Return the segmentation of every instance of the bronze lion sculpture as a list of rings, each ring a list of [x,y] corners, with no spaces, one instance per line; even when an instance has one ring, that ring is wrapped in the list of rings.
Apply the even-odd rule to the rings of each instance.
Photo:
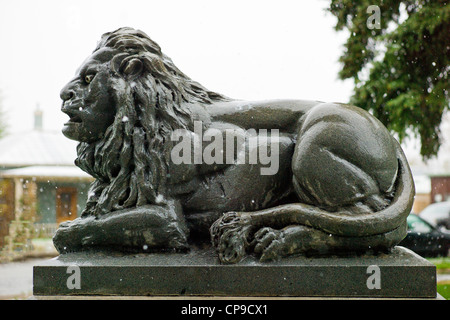
[[[195,245],[212,242],[222,263],[236,263],[248,254],[258,254],[261,260],[275,259],[294,254],[321,254],[378,251],[385,251],[399,243],[406,236],[406,218],[410,212],[414,196],[414,186],[409,166],[400,146],[381,123],[366,111],[350,105],[294,100],[246,101],[233,99],[208,90],[182,73],[151,39],[141,31],[127,27],[103,35],[94,52],[81,66],[73,79],[61,90],[62,110],[70,119],[63,127],[64,136],[79,142],[75,164],[95,178],[90,188],[86,207],[79,218],[60,225],[53,239],[56,248],[61,253],[97,248],[125,251],[153,252],[171,250],[184,251]],[[225,141],[230,130],[235,134],[230,141]],[[200,137],[203,131],[210,137]]]

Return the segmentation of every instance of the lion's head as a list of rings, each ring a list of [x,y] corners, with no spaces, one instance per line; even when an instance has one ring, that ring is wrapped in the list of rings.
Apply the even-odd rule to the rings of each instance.
[[[76,165],[96,178],[91,187],[87,205],[82,215],[98,215],[121,209],[160,202],[164,197],[164,190],[168,167],[168,143],[172,130],[183,128],[192,129],[193,121],[185,105],[191,103],[209,104],[215,101],[228,100],[223,96],[208,90],[182,73],[167,56],[162,53],[160,47],[141,31],[128,28],[122,28],[113,32],[104,34],[93,53],[80,67],[74,79],[65,86],[61,92],[63,103],[62,111],[69,115],[70,119],[63,128],[63,132],[67,137],[78,141]]]

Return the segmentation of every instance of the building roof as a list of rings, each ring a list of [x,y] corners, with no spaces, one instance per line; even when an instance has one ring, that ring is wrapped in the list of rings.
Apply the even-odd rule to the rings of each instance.
[[[60,132],[53,132],[37,130],[32,131],[17,133],[6,136],[0,140],[0,167],[12,167],[37,166],[73,166],[76,155],[76,148],[77,142],[68,139]]]
[[[35,181],[60,180],[85,180],[89,181],[93,180],[92,176],[83,171],[79,168],[74,166],[32,166],[20,168],[5,170],[0,171],[0,176],[4,178],[15,178],[32,179]]]
[[[91,176],[83,171],[79,167],[73,166],[31,166],[20,168],[4,170],[0,171],[0,176],[6,178],[20,178],[27,179],[31,178],[36,181],[59,180],[57,179],[70,180],[94,180]]]
[[[6,178],[22,178],[27,179],[31,178],[37,181],[42,181],[59,179],[64,180],[92,180],[92,177],[74,165],[74,161],[76,157],[76,150],[77,142],[68,139],[60,132],[37,130],[30,131],[12,134],[5,137],[0,140],[0,169],[0,176]]]

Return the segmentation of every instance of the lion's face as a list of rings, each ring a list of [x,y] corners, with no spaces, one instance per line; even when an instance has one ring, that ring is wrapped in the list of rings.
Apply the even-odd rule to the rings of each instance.
[[[99,50],[89,57],[81,66],[78,70],[75,77],[63,88],[60,94],[63,101],[62,111],[70,117],[69,121],[65,123],[62,132],[67,138],[78,141],[90,143],[101,139],[107,129],[113,122],[116,111],[116,104],[111,93],[111,83],[113,76],[110,71],[109,63],[113,53],[109,50]]]

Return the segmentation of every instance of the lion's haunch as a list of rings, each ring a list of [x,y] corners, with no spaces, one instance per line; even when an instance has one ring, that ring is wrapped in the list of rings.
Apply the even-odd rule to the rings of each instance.
[[[323,104],[315,107],[303,117],[297,139],[297,143],[292,161],[292,166],[294,177],[294,185],[302,201],[323,208],[336,208],[361,202],[374,207],[375,211],[381,209],[388,204],[377,195],[385,195],[393,189],[393,184],[397,174],[398,164],[394,142],[386,128],[369,114],[360,109],[334,104]]]

